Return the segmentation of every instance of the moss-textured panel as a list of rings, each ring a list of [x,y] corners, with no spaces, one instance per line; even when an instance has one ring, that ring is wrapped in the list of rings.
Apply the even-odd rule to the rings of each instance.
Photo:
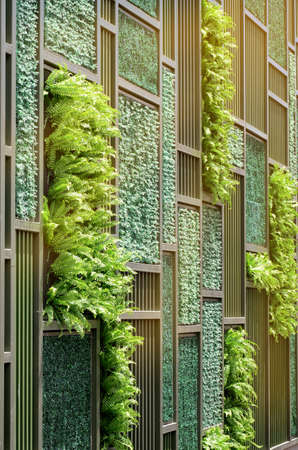
[[[206,289],[220,290],[222,287],[222,256],[223,252],[222,243],[222,218],[221,209],[204,205],[203,210],[203,246],[202,251],[203,283],[203,287]]]
[[[248,135],[246,137],[246,242],[253,244],[264,245],[266,244],[266,212],[265,189],[265,154],[264,143]]]
[[[264,23],[265,23],[265,0],[246,0],[245,3],[245,7],[260,20]]]
[[[119,72],[120,76],[137,85],[155,94],[158,94],[158,45],[157,34],[130,17],[120,11],[119,14],[119,36],[118,40],[119,50]]]
[[[17,24],[16,33],[17,37],[16,46],[16,177],[15,181],[16,193],[16,215],[19,219],[28,220],[35,218],[37,205],[37,168],[35,147],[37,135],[37,126],[38,120],[37,107],[38,73],[37,69],[38,61],[38,20],[39,2],[36,0],[17,0],[17,14],[16,18]]]
[[[199,322],[200,318],[200,223],[199,212],[190,209],[180,208],[178,218],[178,238],[179,242],[178,257],[178,271],[179,293],[179,315],[178,319],[180,324],[194,324]]]
[[[167,254],[163,256],[163,278],[162,285],[163,283],[162,312],[162,326],[163,358],[162,370],[163,372],[163,423],[173,421],[174,415],[173,395],[174,391],[173,380],[174,375],[173,366],[173,302],[174,298],[173,287],[173,266],[174,260],[173,256]]]
[[[297,160],[296,137],[296,123],[295,119],[296,107],[296,56],[291,52],[289,52],[289,67],[288,90],[288,94],[289,98],[288,101],[289,106],[288,117],[288,135],[289,167],[294,177],[297,177]]]
[[[269,56],[282,66],[286,68],[287,64],[287,57],[286,34],[286,5],[285,0],[270,0],[268,5],[269,9]]]
[[[235,166],[241,168],[245,167],[244,166],[244,135],[243,130],[237,127],[232,127],[231,130],[229,137],[229,147],[231,154],[232,158],[231,163]]]
[[[158,16],[157,15],[157,1],[155,0],[128,0],[132,3],[150,15],[154,17]]]
[[[162,128],[162,172],[163,192],[162,196],[163,212],[163,242],[168,243],[175,243],[175,231],[176,221],[175,223],[176,211],[175,205],[176,199],[176,159],[175,136],[175,87],[174,83],[175,79],[175,75],[164,67],[163,72],[162,110],[162,119],[163,123]]]
[[[291,410],[291,436],[297,436],[297,417],[296,419],[297,409],[296,389],[297,381],[297,364],[296,341],[296,335],[290,335],[290,388]]]
[[[72,62],[83,66],[92,70],[96,68],[96,54],[95,39],[96,25],[95,0],[45,0],[45,19],[44,23],[45,29],[45,46],[53,51],[63,55]]]
[[[120,199],[119,216],[119,236],[123,247],[132,252],[132,261],[146,263],[159,263],[159,174],[158,151],[159,129],[159,116],[156,110],[121,95],[119,101],[120,118],[119,125],[121,136],[119,147],[119,195]]]
[[[199,366],[199,342],[197,337],[186,337],[179,339],[179,358],[178,381],[178,398],[179,430],[179,450],[195,450],[199,448],[198,433],[198,406],[199,396],[198,388]]]
[[[222,304],[220,300],[216,301],[211,301],[205,300],[203,304],[202,318],[203,334],[202,367],[202,386],[203,428],[214,426],[222,423],[223,419],[223,352],[222,329]]]
[[[91,384],[91,347],[90,336],[81,337],[77,336],[45,336],[43,340],[43,450],[63,449],[68,450],[90,448],[91,422],[91,398],[90,394]]]

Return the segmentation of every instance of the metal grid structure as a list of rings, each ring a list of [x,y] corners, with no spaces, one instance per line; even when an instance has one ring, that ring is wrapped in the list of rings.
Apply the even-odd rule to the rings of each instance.
[[[162,242],[162,219],[159,224],[160,264],[130,263],[131,267],[137,272],[134,293],[138,310],[122,320],[132,320],[138,334],[144,336],[146,342],[135,353],[137,383],[142,391],[139,409],[141,416],[140,425],[131,435],[136,450],[175,449],[186,450],[179,445],[178,352],[179,340],[188,337],[197,337],[199,343],[198,396],[198,442],[204,434],[202,415],[202,313],[205,301],[221,301],[223,310],[222,333],[229,327],[242,326],[259,346],[259,377],[255,384],[261,405],[256,413],[257,442],[268,448],[288,448],[298,446],[298,439],[290,434],[289,347],[287,340],[276,345],[268,335],[268,298],[258,293],[245,277],[245,251],[269,251],[269,227],[266,219],[266,247],[245,243],[245,151],[243,169],[233,167],[234,176],[240,183],[232,199],[232,209],[217,203],[222,215],[222,285],[220,290],[203,289],[201,261],[200,322],[189,326],[178,322],[179,291],[178,280],[179,237],[178,230],[178,208],[198,211],[200,215],[200,256],[203,244],[202,215],[204,207],[213,207],[211,196],[203,190],[201,172],[200,115],[200,0],[157,0],[157,16],[152,17],[127,0],[98,0],[94,2],[96,13],[96,71],[91,71],[46,48],[44,44],[44,1],[39,1],[39,46],[38,59],[39,81],[38,110],[38,214],[35,222],[15,219],[14,195],[15,161],[16,0],[0,0],[1,89],[0,130],[1,141],[0,168],[1,195],[0,200],[1,223],[0,234],[0,397],[0,449],[42,449],[42,395],[42,348],[43,336],[57,335],[57,324],[46,327],[42,319],[44,296],[44,250],[41,216],[42,197],[47,188],[44,165],[44,112],[43,89],[45,76],[59,64],[66,65],[71,72],[85,74],[88,80],[103,84],[105,93],[110,97],[112,106],[117,107],[120,94],[154,107],[158,112],[162,131],[162,67],[168,68],[175,76],[176,118],[176,220],[175,245]],[[238,47],[233,64],[236,95],[231,105],[236,125],[243,131],[245,141],[248,134],[262,141],[266,150],[266,194],[270,167],[276,162],[282,167],[288,164],[288,71],[269,57],[268,42],[269,0],[265,1],[266,11],[264,24],[245,7],[245,0],[220,0],[220,4],[236,23],[234,33]],[[120,10],[158,35],[158,96],[121,77],[118,72],[118,36]],[[173,263],[173,392],[174,421],[162,423],[162,315],[163,255],[171,255]],[[98,449],[100,436],[100,405],[98,352],[100,348],[98,321],[92,321],[92,387],[90,448]],[[294,0],[286,0],[288,24],[285,29],[288,50],[295,54],[298,43],[298,6]],[[160,211],[162,211],[162,138],[160,134],[159,147],[159,167]],[[283,420],[277,420],[282,408]]]

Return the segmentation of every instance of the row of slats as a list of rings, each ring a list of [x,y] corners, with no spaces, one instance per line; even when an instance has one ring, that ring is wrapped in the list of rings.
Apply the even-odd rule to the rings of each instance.
[[[200,168],[199,159],[195,157],[182,152],[178,152],[178,190],[179,194],[193,198],[200,198]]]

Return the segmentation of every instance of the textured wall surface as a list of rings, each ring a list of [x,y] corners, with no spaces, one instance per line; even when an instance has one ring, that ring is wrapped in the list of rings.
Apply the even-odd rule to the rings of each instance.
[[[173,421],[174,417],[173,401],[174,387],[173,378],[174,374],[173,369],[173,309],[174,307],[173,302],[174,298],[173,285],[173,269],[174,259],[172,255],[163,255],[163,269],[162,314],[163,353],[163,361],[162,365],[163,375],[163,422],[168,422]]]
[[[199,366],[199,342],[197,337],[186,337],[179,340],[179,358],[178,381],[179,411],[179,450],[192,450],[197,449],[199,444],[198,439],[198,406],[199,396],[198,388]]]
[[[203,305],[202,317],[203,333],[202,373],[202,386],[203,394],[202,398],[203,410],[203,428],[214,426],[223,422],[223,418],[222,414],[223,410],[223,353],[222,330],[222,305],[221,300],[217,301],[207,301],[205,298]]]
[[[72,62],[86,67],[90,69],[96,69],[96,56],[95,41],[96,23],[95,4],[95,0],[45,0],[45,46],[50,49],[65,56]]]
[[[77,336],[45,336],[43,340],[43,450],[63,449],[68,450],[90,448],[91,422],[90,414],[91,410],[90,398],[91,380],[91,348],[90,335],[83,338]]]
[[[132,261],[147,263],[155,263],[159,261],[159,244],[158,240],[159,224],[159,175],[158,152],[159,128],[159,117],[157,111],[120,95],[119,100],[119,108],[121,115],[119,126],[121,134],[119,145],[119,195],[121,203],[119,209],[119,235],[122,246],[132,252]]]
[[[242,168],[244,167],[244,137],[243,130],[237,127],[233,127],[230,134],[229,139],[229,148],[231,153],[232,159],[232,164],[237,167]]]
[[[203,211],[203,252],[202,256],[203,278],[203,288],[210,289],[220,290],[222,286],[222,263],[223,265],[222,256],[222,217],[220,208],[209,207],[204,204]]]
[[[297,160],[296,137],[296,116],[295,118],[296,110],[296,56],[291,52],[289,52],[289,67],[288,90],[288,102],[289,106],[288,115],[288,135],[289,163],[289,167],[294,177],[297,177]]]
[[[157,15],[157,1],[155,0],[128,0],[143,10],[150,15],[154,17],[158,16]]]
[[[17,36],[16,59],[16,187],[16,216],[20,219],[27,220],[35,218],[37,207],[37,168],[35,148],[37,137],[37,126],[38,120],[37,107],[38,75],[37,67],[38,63],[38,57],[37,53],[38,47],[38,16],[39,4],[37,0],[17,0],[17,25],[16,32]]]
[[[143,26],[138,22],[121,12],[119,12],[119,75],[131,82],[155,94],[158,94],[158,47],[157,34],[153,31],[151,31]]]
[[[265,190],[265,153],[264,144],[251,136],[247,135],[246,138],[246,242],[261,245],[266,245],[266,237],[265,233],[266,229],[266,213]]]
[[[163,122],[162,129],[162,184],[163,224],[163,242],[168,243],[175,243],[176,209],[175,205],[176,199],[176,159],[175,136],[175,87],[174,83],[175,79],[175,75],[167,69],[163,68],[163,75],[162,108],[162,118]]]
[[[245,5],[246,8],[252,13],[260,20],[264,23],[265,21],[265,0],[246,0]]]
[[[191,324],[198,323],[200,319],[200,246],[200,232],[199,213],[190,209],[180,208],[178,218],[178,237],[179,241],[178,258],[178,271],[179,293],[179,314],[178,321],[182,324]]]
[[[290,339],[290,390],[291,412],[291,436],[297,436],[297,400],[296,396],[297,374],[297,361],[296,340],[296,336],[291,334]]]
[[[269,56],[276,61],[280,65],[285,68],[287,67],[287,60],[286,37],[286,5],[285,0],[269,0],[268,4],[269,8]]]

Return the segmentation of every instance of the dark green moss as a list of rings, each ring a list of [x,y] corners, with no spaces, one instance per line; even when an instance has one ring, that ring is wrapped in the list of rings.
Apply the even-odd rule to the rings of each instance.
[[[120,76],[137,85],[155,94],[158,94],[158,42],[156,33],[143,26],[138,22],[120,11],[119,14],[119,36],[118,40],[119,50],[119,72]]]
[[[91,379],[91,347],[90,336],[81,337],[77,336],[45,336],[43,340],[43,450],[63,449],[67,450],[82,449],[90,449],[91,423],[90,413],[91,409],[90,401]]]

